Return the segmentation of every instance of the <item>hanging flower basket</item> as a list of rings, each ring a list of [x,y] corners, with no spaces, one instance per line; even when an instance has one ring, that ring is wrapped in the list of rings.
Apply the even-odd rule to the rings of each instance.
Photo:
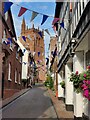
[[[81,88],[82,84],[82,80],[80,79],[80,75],[77,70],[76,73],[72,73],[70,77],[70,81],[73,82],[74,90],[76,93],[80,93],[82,89]]]
[[[89,100],[90,102],[90,66],[88,66],[87,70],[84,72],[80,74],[80,78],[83,82],[82,83],[82,87],[81,85],[83,96]]]

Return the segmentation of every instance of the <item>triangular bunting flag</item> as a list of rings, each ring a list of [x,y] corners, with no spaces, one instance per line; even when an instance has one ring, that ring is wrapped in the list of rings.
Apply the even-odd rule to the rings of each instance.
[[[60,26],[66,30],[64,27],[64,23],[63,20],[61,24],[60,22]]]
[[[4,14],[9,10],[13,3],[11,2],[4,2]]]
[[[45,20],[46,21],[48,17],[47,15],[43,15],[43,19],[41,25],[44,24]]]
[[[33,56],[34,56],[36,52],[33,52]]]
[[[30,61],[30,66],[32,63],[32,61]]]
[[[70,1],[70,12],[72,12],[72,3]]]
[[[32,39],[29,34],[27,37],[29,40],[33,40]]]
[[[56,33],[56,26],[54,26],[52,27],[55,33]]]
[[[7,45],[12,44],[12,39],[10,38],[6,39],[5,39],[4,43]]]
[[[9,38],[8,39],[10,43],[10,46],[12,46],[12,40],[13,39]]]
[[[38,13],[33,11],[32,14],[32,16],[30,22],[34,20],[33,19],[38,15]]]
[[[50,35],[49,31],[47,30],[49,29],[45,29],[45,32]]]
[[[23,7],[22,6],[19,12],[18,17],[19,17],[26,12],[27,9]]]
[[[59,18],[54,18],[53,23],[52,21],[52,25],[53,25],[61,19]]]
[[[38,52],[38,58],[40,56],[40,52]]]
[[[40,30],[38,33],[40,36],[41,38],[42,36],[42,32]]]
[[[24,36],[22,36],[23,40],[26,42],[26,37]]]

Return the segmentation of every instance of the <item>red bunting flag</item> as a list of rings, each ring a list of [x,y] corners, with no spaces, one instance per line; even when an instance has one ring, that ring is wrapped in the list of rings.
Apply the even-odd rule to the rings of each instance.
[[[72,12],[72,3],[70,1],[70,12]]]
[[[27,9],[23,7],[22,6],[19,12],[18,17],[19,17],[26,12]]]
[[[52,27],[55,33],[56,33],[56,26],[54,26]]]
[[[53,23],[52,21],[52,25],[53,25],[61,19],[59,18],[54,18]]]

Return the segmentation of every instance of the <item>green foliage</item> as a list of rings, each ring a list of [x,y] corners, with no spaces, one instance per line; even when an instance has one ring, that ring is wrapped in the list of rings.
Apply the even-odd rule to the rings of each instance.
[[[46,80],[44,84],[46,85],[44,86],[50,87],[48,88],[53,89],[54,83],[53,79],[52,79],[51,75],[47,75],[47,76]]]
[[[80,93],[82,89],[81,88],[82,83],[82,79],[80,79],[80,74],[76,73],[72,73],[70,77],[70,81],[73,82],[74,88],[74,90],[78,93]]]
[[[88,71],[84,71],[84,72],[80,74],[80,80],[90,80],[90,70],[86,70]]]
[[[65,88],[65,81],[61,81],[63,82],[60,82],[61,87],[64,88]]]

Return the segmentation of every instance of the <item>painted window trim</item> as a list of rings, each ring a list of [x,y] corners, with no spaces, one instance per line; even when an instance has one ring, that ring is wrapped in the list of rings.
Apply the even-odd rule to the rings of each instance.
[[[15,83],[17,83],[17,69],[15,69]]]
[[[8,75],[8,81],[12,81],[11,78],[11,63],[9,63]]]
[[[21,75],[19,71],[19,80],[18,84],[20,85],[21,84],[20,77]]]

